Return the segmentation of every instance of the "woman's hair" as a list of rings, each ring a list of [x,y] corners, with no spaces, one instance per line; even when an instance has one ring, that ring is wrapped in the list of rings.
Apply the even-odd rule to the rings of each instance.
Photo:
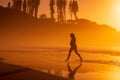
[[[75,37],[74,33],[70,33],[70,37]]]

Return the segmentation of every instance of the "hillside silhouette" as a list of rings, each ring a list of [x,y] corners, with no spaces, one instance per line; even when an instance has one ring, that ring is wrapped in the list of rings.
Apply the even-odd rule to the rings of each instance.
[[[0,23],[6,26],[8,25],[9,26],[13,26],[20,25],[24,26],[25,25],[30,25],[34,23],[35,24],[39,23],[40,24],[44,24],[45,23],[46,24],[45,22],[48,22],[46,23],[48,24],[51,24],[52,21],[48,18],[46,18],[46,21],[44,20],[44,23],[43,21],[42,19],[38,19],[30,15],[24,13],[24,12],[13,9],[7,8],[3,8],[5,7],[0,6]],[[78,26],[84,29],[85,27],[86,30],[89,29],[87,30],[92,29],[90,30],[95,29],[93,30],[98,29],[105,29],[113,31],[117,31],[115,29],[109,26],[105,25],[99,25],[95,22],[89,21],[91,20],[83,19],[78,19],[80,20],[75,21],[77,20],[67,20],[67,24],[65,24],[66,27],[66,25],[70,26],[71,25],[72,26],[76,24],[76,26],[80,25]],[[58,22],[53,22],[56,23]]]
[[[100,25],[95,22],[85,19],[71,20],[67,20],[67,22],[66,23],[62,23],[56,22],[49,18],[39,18],[33,17],[23,12],[8,8],[3,8],[5,7],[0,6],[0,35],[2,38],[2,40],[0,42],[4,45],[6,39],[8,39],[15,43],[14,44],[8,43],[10,45],[21,45],[23,46],[25,42],[27,46],[28,45],[32,45],[37,46],[35,45],[46,46],[51,46],[49,45],[56,46],[65,46],[64,41],[67,45],[68,37],[69,33],[73,32],[73,33],[77,34],[79,40],[81,41],[77,42],[82,45],[116,45],[120,43],[120,40],[118,36],[120,35],[120,33],[110,26],[103,24],[104,25]],[[13,41],[16,40],[15,42]],[[40,44],[37,44],[38,43]]]

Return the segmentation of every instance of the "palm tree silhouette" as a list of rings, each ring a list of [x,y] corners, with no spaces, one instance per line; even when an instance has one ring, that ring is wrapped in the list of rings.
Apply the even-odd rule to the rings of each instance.
[[[69,7],[71,20],[72,20],[72,0],[70,0]]]
[[[54,18],[55,9],[54,11],[55,0],[50,0],[50,5],[49,3],[51,14],[50,12],[51,16],[51,19],[55,19]]]
[[[57,0],[56,4],[57,8],[58,20],[57,18],[58,22],[62,22],[65,21],[66,17],[66,7],[67,1],[65,0]]]
[[[66,21],[66,9],[67,1],[65,0],[63,0],[63,9],[64,21]]]
[[[77,0],[72,0],[74,1],[71,0],[69,4],[70,13],[71,17],[71,21],[72,19],[72,12],[76,20],[78,19],[77,14],[79,8],[78,5]]]

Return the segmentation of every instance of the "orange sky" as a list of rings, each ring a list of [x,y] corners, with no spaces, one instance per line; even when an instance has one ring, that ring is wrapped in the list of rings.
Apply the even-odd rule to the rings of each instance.
[[[118,30],[120,30],[120,21],[119,23],[120,19],[120,0],[78,0],[79,5],[79,9],[78,16],[80,18],[85,18],[98,23],[101,24],[107,24],[111,26],[112,26]],[[49,16],[49,0],[41,0],[41,4],[39,10],[39,14],[45,13],[46,14]],[[0,4],[2,5],[6,5],[9,0],[0,0]],[[67,11],[68,17],[67,15],[68,19],[70,17],[68,11],[69,13],[68,7],[67,5]],[[69,0],[67,0],[68,2],[69,4]]]

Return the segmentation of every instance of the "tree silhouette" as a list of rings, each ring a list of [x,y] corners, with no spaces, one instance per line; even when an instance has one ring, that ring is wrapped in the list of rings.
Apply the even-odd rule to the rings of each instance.
[[[37,17],[39,5],[40,5],[40,0],[28,0],[26,1],[27,7],[27,9],[26,7],[28,14],[30,14],[32,16],[33,16]]]
[[[13,4],[12,8],[16,9],[17,4],[17,0],[12,0]]]
[[[50,0],[50,5],[49,3],[51,14],[50,12],[51,16],[51,19],[55,19],[54,18],[55,9],[54,11],[55,0]]]
[[[67,4],[66,0],[63,0],[63,9],[64,21],[66,20],[66,4]]]
[[[32,0],[27,0],[27,10],[28,14],[32,15]]]
[[[22,4],[22,0],[12,0],[13,4],[13,8],[19,10],[21,10]]]
[[[32,0],[31,4],[32,8],[31,12],[32,16],[33,16],[37,17],[39,5],[40,5],[40,0]]]
[[[35,0],[35,17],[37,17],[39,5],[40,5],[40,0]]]
[[[60,21],[60,0],[57,0],[56,4],[57,8],[57,16],[58,14],[57,20]]]
[[[72,12],[76,20],[78,19],[77,15],[78,9],[79,8],[78,5],[77,0],[72,0],[74,1],[71,0],[69,4],[70,13],[71,19],[72,21]]]
[[[76,14],[78,11],[78,5],[77,0],[73,0],[72,5],[72,11],[74,15],[76,20],[78,19],[77,16],[77,14]]]
[[[40,19],[47,19],[46,13],[45,15],[44,13],[40,15],[39,18]]]
[[[17,10],[21,10],[22,2],[22,0],[17,0],[16,4],[17,8]]]
[[[72,21],[72,0],[70,0],[69,6],[70,12],[70,16]]]
[[[63,22],[66,17],[66,0],[57,0],[56,7],[57,5],[57,9],[58,19],[59,22]]]
[[[13,8],[21,11],[21,7],[22,8],[24,12],[30,14],[32,16],[33,16],[37,17],[39,5],[40,5],[40,0],[12,0],[13,4]],[[22,3],[22,1],[23,1],[23,2]],[[23,4],[23,5],[22,6],[22,4]]]
[[[11,8],[11,2],[9,0],[8,4],[8,8]]]
[[[38,9],[40,4],[40,0],[12,0],[13,4],[13,8],[19,10],[21,10],[21,6],[23,11],[24,12],[30,14],[32,16],[33,16],[37,17],[38,13]],[[58,22],[62,22],[62,23],[66,21],[66,10],[67,0],[56,0],[57,14],[57,20]],[[71,19],[72,21],[72,13],[77,21],[78,18],[77,15],[78,9],[78,5],[77,0],[70,0],[69,7]],[[50,0],[50,4],[49,5],[50,9],[51,19],[55,19],[54,18],[55,9],[54,11],[55,0]],[[8,7],[10,7],[10,4],[8,4]]]
[[[26,0],[24,0],[23,3],[23,12],[26,13],[27,4]]]

